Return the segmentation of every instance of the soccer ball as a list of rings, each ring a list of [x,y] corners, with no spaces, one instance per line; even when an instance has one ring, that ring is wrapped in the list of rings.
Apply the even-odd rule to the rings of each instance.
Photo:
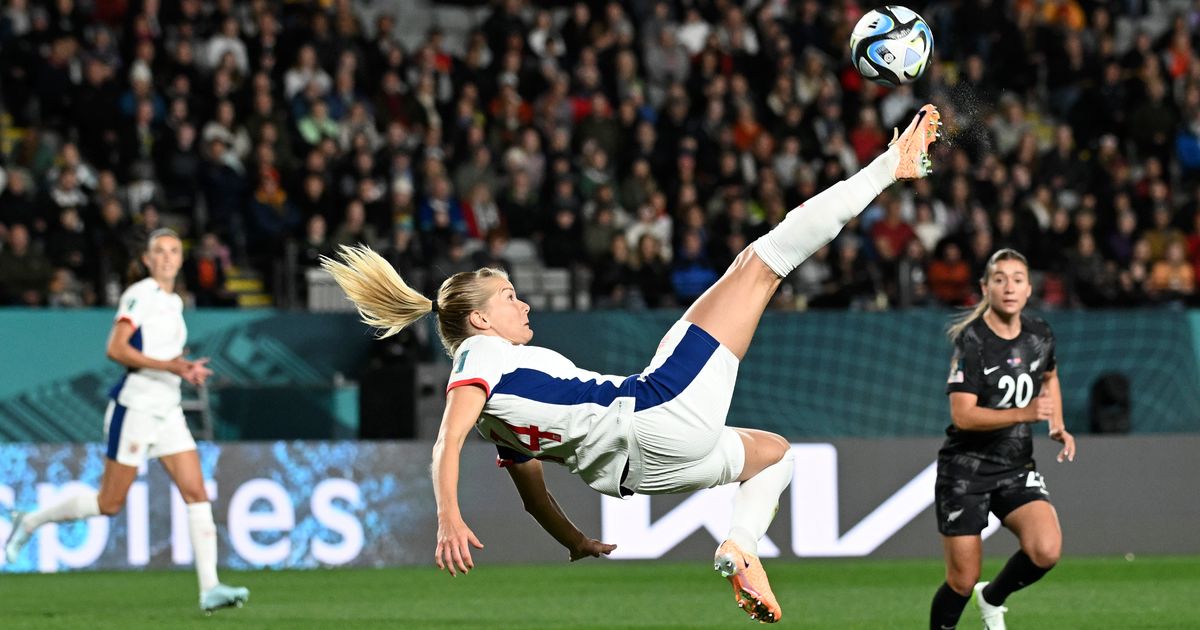
[[[903,6],[889,5],[867,12],[857,23],[851,35],[850,44],[851,59],[859,73],[866,78],[883,85],[891,87],[912,82],[920,76],[926,68],[933,51],[934,41],[929,25],[915,12]]]

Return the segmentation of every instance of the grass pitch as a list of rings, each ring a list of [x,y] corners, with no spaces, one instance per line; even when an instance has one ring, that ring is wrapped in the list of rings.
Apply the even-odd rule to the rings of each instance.
[[[693,563],[587,561],[575,565],[483,566],[455,579],[429,568],[222,573],[224,581],[250,587],[253,594],[246,608],[222,610],[207,619],[198,612],[193,572],[87,572],[53,575],[0,574],[0,628],[20,628],[300,628],[513,629],[692,628],[746,627],[748,619],[734,604],[730,588],[700,559]],[[1008,626],[1015,628],[1200,628],[1200,609],[1193,601],[1200,592],[1200,557],[1068,558],[1038,584],[1009,598]],[[812,561],[768,561],[767,568],[784,611],[783,628],[927,628],[930,599],[943,578],[939,561],[816,560]],[[960,629],[980,626],[972,603],[967,606]],[[985,564],[985,580],[999,570],[1003,557]]]

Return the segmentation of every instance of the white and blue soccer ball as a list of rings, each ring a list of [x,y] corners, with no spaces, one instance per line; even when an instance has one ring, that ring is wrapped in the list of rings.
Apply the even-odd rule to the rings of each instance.
[[[858,72],[864,77],[877,83],[891,87],[912,82],[921,76],[930,63],[934,47],[934,39],[930,28],[923,18],[911,9],[896,5],[888,5],[867,12],[856,25],[850,39],[851,58]]]

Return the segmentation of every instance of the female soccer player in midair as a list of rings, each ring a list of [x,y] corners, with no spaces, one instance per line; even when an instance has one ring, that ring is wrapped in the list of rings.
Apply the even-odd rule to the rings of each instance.
[[[158,458],[177,486],[187,506],[189,530],[200,588],[200,608],[207,612],[227,606],[241,606],[249,597],[249,589],[220,584],[217,575],[216,530],[195,444],[181,408],[181,380],[200,386],[211,373],[204,358],[192,362],[183,357],[187,333],[182,313],[183,301],[174,291],[176,277],[182,263],[182,246],[179,237],[168,228],[151,232],[142,259],[149,276],[129,286],[122,295],[107,346],[107,356],[128,369],[111,391],[105,422],[107,451],[99,492],[79,494],[29,513],[16,512],[6,550],[7,562],[13,563],[36,529],[44,523],[70,521],[100,515],[113,516],[121,510],[141,464],[148,458]]]
[[[791,480],[793,464],[789,443],[780,436],[757,430],[724,426],[738,369],[763,312],[783,277],[830,240],[878,194],[897,180],[924,177],[930,170],[928,148],[938,135],[939,113],[927,104],[886,152],[853,177],[829,188],[786,216],[784,221],[741,253],[719,281],[703,294],[667,333],[646,370],[630,377],[603,375],[579,368],[555,351],[530,346],[529,306],[520,300],[505,274],[494,268],[456,274],[442,284],[433,302],[408,287],[385,260],[366,247],[342,248],[341,261],[322,261],[359,310],[364,321],[388,337],[433,311],[437,315],[439,334],[452,362],[445,412],[433,453],[432,472],[439,526],[435,560],[452,574],[473,568],[470,547],[483,547],[462,516],[457,496],[460,449],[473,425],[486,440],[495,443],[528,512],[552,536],[569,550],[570,560],[610,553],[616,547],[585,536],[564,514],[543,483],[542,460],[562,464],[599,492],[612,495],[679,493],[738,481],[731,530],[715,554],[715,568],[732,583],[738,604],[759,621],[778,622],[782,613],[757,556],[757,544],[774,516],[780,494]]]
[[[1064,425],[1053,333],[1045,322],[1022,313],[1032,291],[1025,257],[1013,249],[1002,249],[991,255],[981,282],[983,298],[978,306],[949,329],[955,350],[947,386],[952,424],[946,429],[947,439],[939,453],[935,492],[936,514],[945,554],[946,580],[932,599],[930,628],[954,629],[973,590],[986,629],[1004,630],[1005,599],[1012,593],[1033,583],[1053,568],[1060,558],[1062,534],[1056,513],[1032,455],[1033,424],[1048,421],[1049,437],[1064,444],[1056,459],[1073,461],[1076,453],[1075,441]],[[982,531],[987,525],[989,511],[1019,537],[1020,548],[991,582],[979,582],[982,558]]]

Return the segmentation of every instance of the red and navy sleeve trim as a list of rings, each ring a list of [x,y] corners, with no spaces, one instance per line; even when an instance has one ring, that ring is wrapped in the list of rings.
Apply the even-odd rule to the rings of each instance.
[[[478,385],[485,391],[485,395],[490,397],[490,387],[486,380],[481,378],[471,378],[452,382],[447,385],[446,390],[447,394],[451,390],[458,387],[466,385]]]

